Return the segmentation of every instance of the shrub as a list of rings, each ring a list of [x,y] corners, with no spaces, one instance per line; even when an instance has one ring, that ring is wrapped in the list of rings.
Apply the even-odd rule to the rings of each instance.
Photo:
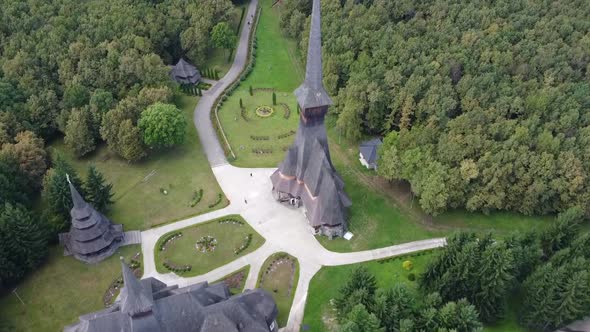
[[[413,265],[412,261],[408,260],[407,260],[402,263],[402,267],[406,270],[409,271],[413,269]]]
[[[253,95],[253,90],[252,86],[249,86],[249,93],[252,97]]]
[[[416,279],[416,277],[414,273],[409,273],[407,277],[409,281],[415,281]]]
[[[222,195],[220,194],[218,194],[217,199],[216,201],[208,206],[210,208],[212,208],[220,204],[222,200]]]

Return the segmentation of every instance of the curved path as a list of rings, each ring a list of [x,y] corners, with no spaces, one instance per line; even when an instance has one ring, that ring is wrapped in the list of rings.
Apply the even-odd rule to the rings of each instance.
[[[227,74],[204,93],[196,107],[194,114],[194,122],[204,149],[215,176],[230,203],[227,207],[222,209],[142,232],[142,249],[144,257],[144,277],[155,277],[168,284],[177,284],[181,287],[203,281],[214,281],[247,265],[251,266],[245,287],[250,289],[255,287],[261,266],[267,257],[276,252],[286,252],[298,259],[300,267],[299,278],[288,320],[286,331],[299,331],[303,316],[309,283],[322,266],[346,265],[444,246],[445,239],[432,239],[407,243],[374,250],[346,253],[338,253],[327,250],[316,240],[301,209],[290,208],[275,201],[271,194],[270,176],[275,169],[269,168],[239,168],[229,165],[211,122],[210,113],[215,100],[239,75],[246,62],[248,47],[248,38],[252,25],[246,23],[242,30],[234,62]],[[259,249],[198,277],[184,278],[172,273],[161,274],[156,271],[154,253],[158,238],[168,232],[204,222],[229,214],[240,214],[266,241]],[[251,21],[257,7],[258,0],[251,0],[245,18],[246,22]]]

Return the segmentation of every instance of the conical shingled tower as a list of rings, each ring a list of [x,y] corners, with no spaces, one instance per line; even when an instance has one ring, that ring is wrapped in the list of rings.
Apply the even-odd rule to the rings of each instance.
[[[271,176],[274,197],[280,201],[298,205],[301,201],[306,210],[306,215],[310,224],[318,233],[329,236],[342,236],[347,229],[346,216],[346,208],[352,204],[343,189],[344,183],[334,168],[331,160],[324,121],[325,116],[332,102],[323,85],[321,49],[321,25],[320,0],[313,0],[313,6],[312,11],[305,80],[302,85],[294,91],[300,108],[300,121],[294,144],[289,148],[283,161]]]
[[[65,255],[72,255],[78,259],[87,263],[96,263],[108,257],[114,253],[123,242],[124,235],[122,225],[115,225],[108,219],[89,204],[83,199],[71,182],[68,176],[68,181],[74,207],[69,211],[72,218],[69,232],[59,234],[59,238],[60,244],[64,245],[64,251]]]

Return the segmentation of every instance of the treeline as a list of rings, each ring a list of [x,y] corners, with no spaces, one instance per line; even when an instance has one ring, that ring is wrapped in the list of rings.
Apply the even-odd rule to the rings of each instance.
[[[353,272],[348,282],[341,288],[339,297],[334,302],[343,331],[359,332],[396,331],[482,331],[482,323],[493,324],[504,318],[509,309],[508,302],[517,304],[509,310],[515,310],[520,324],[530,330],[539,331],[553,331],[590,314],[590,233],[581,231],[582,210],[572,209],[559,215],[557,222],[542,232],[529,232],[511,235],[504,239],[496,239],[490,234],[479,236],[473,233],[458,233],[448,238],[447,245],[434,258],[419,277],[417,291],[399,284],[387,289],[377,289],[374,276],[362,268]]]
[[[80,181],[74,169],[59,156],[48,156],[44,142],[63,135],[67,147],[78,157],[91,152],[104,141],[110,150],[130,161],[140,160],[150,151],[182,143],[187,124],[183,114],[171,103],[175,87],[169,76],[169,65],[185,56],[198,65],[204,62],[207,51],[219,42],[211,38],[213,27],[234,25],[235,7],[230,0],[206,0],[195,2],[179,0],[163,1],[75,0],[45,1],[20,1],[0,0],[0,117],[0,289],[14,284],[41,262],[47,253],[47,243],[57,242],[57,234],[69,228],[71,200],[65,174],[69,174],[82,195],[103,212],[111,202],[111,187],[96,169],[89,169],[87,181]],[[38,202],[39,192],[43,192],[41,209],[33,209],[33,203]]]
[[[380,174],[389,179],[402,179],[410,182],[425,211],[435,214],[450,208],[463,207],[473,211],[510,210],[528,214],[555,213],[574,206],[590,207],[590,154],[587,148],[590,138],[590,67],[590,8],[585,1],[470,1],[422,0],[414,1],[360,0],[323,0],[322,4],[324,56],[324,83],[337,102],[332,110],[337,116],[337,124],[348,138],[357,139],[370,135],[387,136],[388,143],[381,149]],[[286,1],[287,12],[282,16],[281,26],[287,35],[298,39],[303,50],[307,47],[309,4],[303,0]]]

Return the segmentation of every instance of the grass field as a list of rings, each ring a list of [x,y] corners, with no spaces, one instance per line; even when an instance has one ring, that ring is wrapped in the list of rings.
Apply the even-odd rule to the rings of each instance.
[[[71,163],[81,176],[85,177],[88,166],[93,163],[113,186],[114,196],[114,203],[108,215],[114,222],[123,224],[126,230],[145,229],[173,221],[182,219],[226,206],[229,202],[224,197],[222,202],[213,208],[207,206],[215,202],[219,193],[223,194],[211,170],[200,143],[193,121],[193,112],[197,101],[195,97],[179,96],[176,102],[178,106],[184,113],[187,123],[186,138],[184,144],[163,152],[153,152],[145,160],[131,164],[110,152],[104,143],[93,153],[81,159],[76,159],[63,144],[63,140],[55,141],[48,148],[53,153],[59,152]],[[204,189],[203,199],[195,206],[189,207],[194,191]],[[160,188],[167,190],[167,196],[161,193]]]
[[[16,296],[12,294],[7,294],[0,298],[0,331],[5,326],[8,331],[61,331],[65,325],[72,324],[78,320],[78,316],[105,308],[102,301],[104,294],[113,280],[122,274],[119,256],[125,257],[128,263],[132,256],[141,250],[139,245],[123,247],[116,253],[106,260],[96,265],[87,265],[71,257],[63,257],[63,247],[51,246],[48,261],[17,286],[17,292],[25,304],[20,303]]]
[[[258,287],[266,290],[273,296],[278,308],[278,313],[277,322],[280,328],[286,326],[288,319],[299,276],[299,265],[297,259],[285,253],[276,253],[267,258],[262,266],[258,280]],[[264,276],[264,280],[262,280],[263,275],[269,268],[273,261],[287,257],[295,262],[295,272],[290,263],[276,264],[274,268]],[[292,281],[293,286],[289,293],[289,286]]]
[[[277,93],[277,105],[272,105],[272,92],[255,92],[254,96],[250,96],[247,90],[238,90],[227,100],[219,114],[220,119],[237,158],[232,164],[241,167],[258,167],[277,166],[284,156],[284,149],[290,146],[295,136],[293,135],[278,139],[279,135],[286,134],[297,129],[298,119],[295,106],[296,102],[294,96],[290,93]],[[264,118],[256,115],[255,111],[258,106],[270,106],[275,110],[271,116]],[[242,99],[247,121],[242,117],[239,105],[239,99]],[[289,118],[285,119],[285,108],[278,103],[286,103],[290,108]],[[269,140],[255,140],[250,136],[268,136]],[[269,149],[273,152],[261,154],[252,150]]]
[[[238,215],[228,215],[211,221],[175,231],[173,232],[182,232],[182,237],[176,239],[169,242],[165,251],[159,251],[161,242],[166,238],[166,234],[159,239],[155,249],[156,270],[161,273],[166,273],[171,272],[163,266],[163,261],[168,260],[178,265],[183,265],[187,264],[192,265],[192,270],[187,272],[176,273],[186,277],[199,275],[205,273],[230,262],[257,249],[265,242],[264,238],[253,229]],[[217,245],[214,251],[204,253],[198,252],[195,246],[197,241],[204,236],[211,236],[217,240]],[[248,247],[237,256],[234,252],[235,249],[240,247],[244,242],[248,234],[252,234],[252,240]],[[218,222],[229,218],[236,220],[242,221],[244,225],[222,224]]]

